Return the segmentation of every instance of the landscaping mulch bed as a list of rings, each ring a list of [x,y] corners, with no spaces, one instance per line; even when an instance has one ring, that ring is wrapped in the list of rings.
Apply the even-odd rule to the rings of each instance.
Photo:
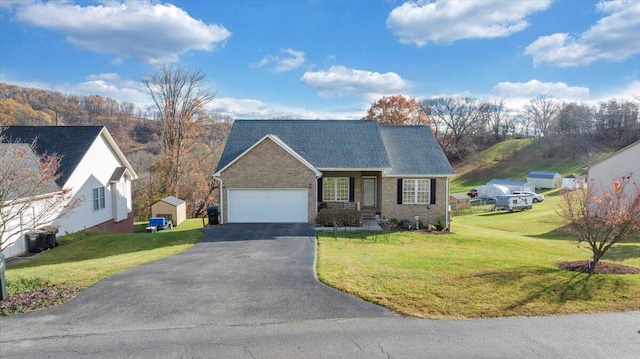
[[[0,315],[9,315],[17,313],[33,311],[39,309],[51,307],[69,300],[75,297],[83,288],[72,286],[61,286],[51,285],[46,287],[9,296],[4,300],[0,301]]]
[[[597,264],[593,272],[593,273],[598,274],[640,274],[640,268],[635,267],[621,264],[600,261]],[[589,261],[585,260],[580,261],[562,262],[557,264],[558,268],[570,271],[580,272],[585,273],[589,273]]]

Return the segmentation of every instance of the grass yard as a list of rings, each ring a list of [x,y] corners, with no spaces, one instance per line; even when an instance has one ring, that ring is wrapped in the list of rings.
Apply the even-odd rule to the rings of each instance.
[[[588,259],[589,251],[555,230],[559,224],[555,218],[555,208],[560,199],[556,192],[546,193],[546,201],[534,205],[534,209],[526,212],[490,212],[454,217],[452,224],[453,234],[439,235],[410,232],[397,232],[392,234],[388,242],[379,236],[375,242],[371,234],[363,241],[363,233],[342,232],[336,241],[328,231],[319,234],[318,278],[333,287],[408,315],[430,318],[468,318],[545,315],[640,309],[640,275],[590,275],[560,270],[555,267],[557,262]],[[635,242],[621,244],[611,249],[602,259],[640,267],[640,239]]]
[[[188,219],[179,226],[169,230],[163,230],[156,233],[144,233],[145,224],[136,224],[136,233],[101,233],[85,231],[64,236],[59,238],[60,245],[54,249],[43,253],[33,259],[23,260],[19,263],[9,265],[6,271],[9,295],[14,294],[39,287],[46,283],[62,286],[74,286],[85,288],[108,276],[126,269],[175,254],[190,248],[203,237],[203,219]]]

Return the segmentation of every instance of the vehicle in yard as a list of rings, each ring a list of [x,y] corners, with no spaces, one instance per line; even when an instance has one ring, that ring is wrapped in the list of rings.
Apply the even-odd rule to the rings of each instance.
[[[499,195],[507,195],[511,193],[508,188],[504,186],[492,184],[493,185],[486,185],[477,187],[478,193],[478,198],[483,199],[488,199],[493,200]]]
[[[157,232],[158,230],[167,229],[171,229],[173,228],[173,224],[171,220],[168,220],[163,217],[153,217],[149,219],[149,224],[146,228],[147,233],[148,232]]]
[[[533,197],[532,203],[536,203],[544,201],[544,195],[538,194],[534,192],[528,191],[515,191],[511,194],[518,195],[522,195],[529,196]]]
[[[473,198],[477,197],[478,195],[478,190],[475,188],[471,189],[468,193],[467,191],[467,196]]]
[[[528,209],[532,209],[532,196],[528,195],[522,195],[512,194],[510,195],[500,195],[496,196],[496,202],[494,208],[491,210],[507,210],[511,212],[518,210],[523,211]]]

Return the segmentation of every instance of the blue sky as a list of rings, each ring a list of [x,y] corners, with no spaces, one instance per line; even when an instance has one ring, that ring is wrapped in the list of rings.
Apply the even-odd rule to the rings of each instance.
[[[179,1],[54,1],[0,0],[0,82],[53,90],[80,95],[100,95],[146,107],[152,104],[140,78],[155,72],[159,65],[170,64],[203,71],[207,75],[204,85],[218,93],[210,109],[237,118],[269,118],[286,116],[300,118],[362,118],[372,102],[385,95],[400,94],[421,99],[445,95],[460,95],[503,100],[515,110],[538,95],[550,95],[569,101],[596,102],[613,98],[640,99],[640,0],[586,1],[395,1],[391,0],[277,1],[259,0]]]

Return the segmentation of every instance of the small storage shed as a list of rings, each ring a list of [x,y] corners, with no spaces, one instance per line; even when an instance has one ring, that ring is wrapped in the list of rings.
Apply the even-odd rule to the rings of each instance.
[[[168,196],[152,204],[151,209],[151,217],[162,217],[173,222],[173,227],[178,225],[186,220],[186,202],[173,196]]]
[[[497,185],[506,187],[511,193],[515,191],[528,191],[535,192],[535,185],[529,182],[523,181],[512,180],[500,179],[494,179],[486,183],[489,185]]]
[[[572,174],[562,179],[563,180],[562,185],[562,189],[569,190],[574,190],[579,189],[584,187],[585,181],[584,177],[576,174]]]
[[[528,182],[533,184],[539,188],[551,189],[560,187],[562,183],[562,177],[559,173],[555,172],[532,171],[528,173],[527,180]]]

